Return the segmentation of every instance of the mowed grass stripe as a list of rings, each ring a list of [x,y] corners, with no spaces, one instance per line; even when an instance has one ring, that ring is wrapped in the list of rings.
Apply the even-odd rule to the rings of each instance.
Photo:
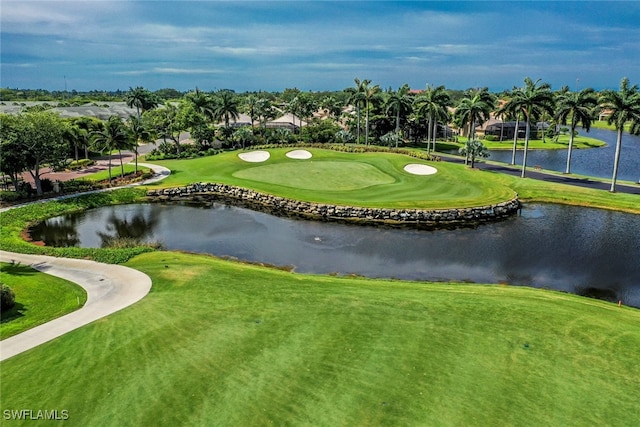
[[[140,303],[43,346],[3,362],[0,377],[4,408],[65,407],[70,413],[69,425],[263,425],[267,424],[362,425],[496,425],[632,425],[637,419],[640,369],[636,356],[640,350],[640,311],[566,294],[514,287],[420,283],[302,275],[218,260],[212,257],[161,252],[138,256],[127,264],[152,276],[153,291]],[[73,382],[60,372],[74,372]]]
[[[271,157],[264,164],[249,163],[239,159],[236,152],[196,159],[156,162],[174,171],[170,177],[157,185],[164,187],[179,186],[197,182],[217,182],[240,186],[292,199],[340,205],[372,207],[440,209],[456,207],[472,207],[498,203],[514,198],[515,192],[497,180],[494,173],[469,169],[464,166],[442,162],[426,162],[409,156],[390,153],[344,153],[311,148],[313,158],[306,160],[289,159],[285,155],[288,149],[270,149]],[[413,175],[402,169],[409,163],[427,164],[437,168],[438,173],[426,176]]]

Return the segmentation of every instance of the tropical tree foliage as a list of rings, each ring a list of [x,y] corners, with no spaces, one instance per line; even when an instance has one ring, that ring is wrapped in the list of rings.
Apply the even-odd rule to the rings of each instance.
[[[361,109],[366,106],[365,93],[367,88],[371,81],[366,79],[361,81],[358,77],[354,79],[355,84],[355,88],[351,87],[344,90],[349,94],[347,102],[355,107],[356,111],[357,119],[356,123],[357,127],[357,131],[356,136],[358,142],[360,142],[361,132]]]
[[[0,133],[1,150],[0,161],[0,166],[3,172],[10,176],[15,185],[17,185],[18,174],[27,170],[35,182],[37,195],[43,194],[41,176],[45,165],[53,166],[63,163],[66,159],[70,146],[64,137],[66,123],[55,113],[44,111],[20,114],[15,116],[2,116],[2,125]]]
[[[401,117],[405,118],[412,112],[412,105],[411,98],[409,94],[410,87],[406,83],[396,91],[388,91],[384,106],[387,113],[393,112],[395,117],[395,134],[397,137],[395,140],[397,148],[398,141],[400,138],[400,127]]]
[[[137,117],[140,118],[142,113],[148,110],[155,108],[159,104],[159,100],[157,96],[153,93],[147,90],[142,87],[136,87],[135,89],[130,87],[129,91],[125,97],[125,101],[130,108],[135,107],[137,112]]]
[[[465,143],[465,145],[459,149],[459,153],[467,158],[469,158],[471,162],[470,167],[474,168],[475,163],[475,159],[479,157],[489,157],[489,153],[485,145],[481,141],[474,139],[468,139]]]
[[[615,192],[620,157],[622,144],[622,139],[624,128],[627,123],[631,123],[631,130],[636,133],[640,131],[638,123],[640,120],[640,93],[637,85],[630,86],[629,80],[625,76],[622,80],[618,91],[606,90],[602,93],[600,99],[601,107],[610,113],[607,119],[608,124],[614,124],[617,132],[616,148],[614,162],[613,172],[610,191]]]
[[[534,82],[531,78],[527,77],[525,80],[525,86],[517,91],[514,91],[512,99],[514,111],[522,113],[526,122],[525,142],[524,147],[521,177],[525,178],[528,147],[530,136],[531,122],[536,123],[544,112],[552,115],[554,111],[554,99],[551,87],[548,83],[541,83],[539,79]]]
[[[595,91],[589,87],[578,92],[561,91],[558,97],[556,105],[556,119],[563,125],[567,125],[567,121],[570,126],[570,133],[565,174],[570,172],[572,151],[576,127],[580,124],[588,132],[590,129],[593,118],[594,110],[597,105],[597,97]]]
[[[120,118],[116,116],[111,116],[106,122],[103,129],[92,134],[93,145],[97,151],[108,154],[109,184],[112,180],[111,165],[112,167],[112,151],[118,150],[119,154],[121,169],[121,176],[124,176],[124,170],[121,150],[132,148],[132,137],[125,125]]]
[[[426,89],[414,100],[415,109],[419,117],[423,117],[428,121],[427,130],[427,150],[430,151],[430,140],[433,140],[433,150],[435,150],[437,131],[437,127],[438,121],[442,121],[444,125],[450,120],[449,113],[447,108],[450,102],[450,98],[443,85],[436,87],[427,85]]]

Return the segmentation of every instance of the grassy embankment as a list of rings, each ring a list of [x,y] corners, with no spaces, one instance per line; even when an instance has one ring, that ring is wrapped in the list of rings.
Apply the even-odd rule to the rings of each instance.
[[[3,408],[56,408],[69,410],[68,425],[264,425],[268,424],[359,425],[633,425],[639,417],[640,369],[636,356],[640,350],[640,311],[566,294],[517,287],[422,283],[294,274],[195,255],[155,252],[138,256],[127,264],[152,276],[153,291],[138,304],[4,362],[0,373]]]
[[[86,292],[79,286],[66,280],[42,273],[26,265],[5,263],[0,263],[0,273],[3,283],[11,287],[16,294],[16,305],[9,310],[1,312],[0,339],[4,339],[59,317],[82,307],[86,301]]]

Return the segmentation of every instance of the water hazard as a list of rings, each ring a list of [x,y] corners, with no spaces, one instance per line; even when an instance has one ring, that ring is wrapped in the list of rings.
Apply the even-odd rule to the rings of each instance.
[[[441,281],[466,281],[480,283],[502,283],[553,289],[615,301],[622,300],[624,304],[640,307],[640,215],[556,205],[533,204],[523,207],[521,214],[505,221],[468,229],[425,231],[355,226],[280,218],[246,209],[218,204],[207,207],[179,205],[142,204],[106,207],[48,220],[32,229],[32,238],[56,246],[102,247],[114,238],[129,237],[149,242],[161,242],[165,248],[205,253],[279,265],[293,265],[297,272],[353,274],[378,277]]]

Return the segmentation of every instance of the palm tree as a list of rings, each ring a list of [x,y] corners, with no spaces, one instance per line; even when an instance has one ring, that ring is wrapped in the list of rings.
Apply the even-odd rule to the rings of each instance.
[[[531,121],[537,121],[544,111],[552,116],[554,107],[554,99],[551,90],[551,86],[547,83],[540,83],[540,78],[534,82],[528,77],[525,80],[525,86],[519,90],[515,91],[512,99],[514,111],[522,113],[526,121],[525,143],[524,147],[521,177],[525,178],[527,156],[528,144],[530,136],[530,131]]]
[[[251,128],[246,126],[243,126],[234,131],[233,135],[233,139],[241,143],[244,150],[247,143],[252,141],[254,136],[253,132]]]
[[[428,118],[427,147],[427,151],[430,151],[430,139],[433,139],[433,150],[435,151],[436,138],[437,134],[437,125],[438,121],[442,121],[446,124],[449,120],[449,112],[447,108],[450,103],[450,98],[443,85],[436,87],[427,85],[426,90],[421,93],[414,101],[418,115]]]
[[[571,158],[575,132],[578,123],[581,123],[583,129],[589,132],[593,117],[593,111],[597,104],[597,99],[595,91],[590,88],[585,88],[579,92],[561,91],[558,97],[556,112],[556,119],[563,125],[567,125],[568,120],[570,123],[570,135],[565,173],[570,174]]]
[[[361,109],[365,104],[365,93],[366,89],[371,82],[372,81],[366,79],[361,81],[357,78],[354,79],[356,86],[355,88],[348,88],[344,91],[350,94],[347,102],[355,106],[357,115],[357,130],[356,137],[358,142],[360,141],[361,131],[360,133],[361,117]]]
[[[408,84],[405,84],[395,92],[391,91],[385,103],[385,108],[387,112],[394,110],[395,112],[395,132],[396,136],[395,140],[397,149],[400,132],[400,121],[401,113],[404,117],[409,114],[411,110],[411,101],[409,95],[409,88]]]
[[[217,98],[217,102],[214,108],[214,117],[220,120],[224,119],[225,127],[229,128],[231,119],[237,120],[239,116],[239,102],[234,93],[228,90],[225,90],[218,93]]]
[[[118,149],[120,154],[121,174],[124,177],[124,171],[121,153],[121,149],[126,149],[131,147],[131,137],[123,123],[118,116],[111,116],[105,124],[103,129],[92,133],[93,144],[99,151],[108,153],[109,184],[111,184],[112,177],[111,172],[111,158],[112,160],[111,151]]]
[[[88,140],[89,135],[86,129],[81,128],[77,123],[68,123],[63,134],[63,138],[71,144],[74,148],[74,158],[76,162],[79,160],[79,147],[86,147]]]
[[[142,120],[134,116],[130,116],[127,123],[130,134],[132,138],[132,144],[134,149],[135,159],[135,172],[138,173],[138,145],[141,143],[147,143],[152,141],[153,137],[152,133],[146,129]]]
[[[205,93],[201,91],[196,87],[195,91],[190,93],[185,96],[186,100],[192,105],[197,112],[203,115],[206,119],[213,120],[214,118],[215,105],[216,103],[212,97]]]
[[[471,159],[471,164],[470,166],[473,170],[474,166],[476,157],[489,157],[489,153],[485,145],[481,141],[474,139],[468,139],[463,147],[459,148],[459,153]]]
[[[244,102],[244,106],[245,110],[251,119],[251,127],[254,128],[254,121],[259,118],[258,105],[259,107],[259,99],[255,95],[251,94],[245,98]]]
[[[490,117],[491,112],[494,108],[495,98],[489,93],[487,88],[472,90],[467,92],[467,96],[460,101],[454,114],[462,127],[469,124],[469,134],[468,139],[472,140],[475,139],[475,130],[476,126],[484,124]],[[465,156],[465,164],[468,160],[468,156]]]
[[[365,144],[369,146],[369,120],[370,110],[373,105],[380,99],[380,94],[381,90],[379,86],[380,85],[370,86],[366,85],[363,97],[365,103]]]
[[[135,107],[137,112],[137,117],[140,118],[141,114],[145,111],[156,107],[159,103],[157,98],[154,94],[147,90],[142,87],[137,87],[134,89],[130,87],[130,89],[125,98],[128,106],[132,108]]]
[[[522,116],[522,113],[514,100],[515,94],[522,89],[515,87],[507,94],[507,100],[501,107],[496,110],[495,114],[504,118],[515,119],[515,126],[513,139],[513,143],[511,165],[515,165],[516,159],[517,141],[518,141],[520,121]],[[502,134],[501,139],[502,141]]]
[[[629,87],[629,81],[626,77],[621,80],[619,91],[607,90],[603,91],[600,98],[601,108],[611,111],[607,121],[608,124],[614,124],[617,131],[616,150],[614,160],[613,174],[610,191],[615,193],[615,188],[617,177],[624,127],[627,122],[631,122],[632,126],[632,131],[637,132],[639,127],[638,122],[640,122],[640,94],[637,84]]]

